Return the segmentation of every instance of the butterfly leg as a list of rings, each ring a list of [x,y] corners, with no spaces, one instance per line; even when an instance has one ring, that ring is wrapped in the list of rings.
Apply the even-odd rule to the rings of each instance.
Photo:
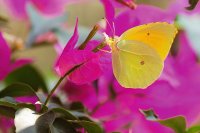
[[[98,50],[104,52],[108,53],[112,53],[111,49],[109,52],[109,50],[105,50],[98,48]]]

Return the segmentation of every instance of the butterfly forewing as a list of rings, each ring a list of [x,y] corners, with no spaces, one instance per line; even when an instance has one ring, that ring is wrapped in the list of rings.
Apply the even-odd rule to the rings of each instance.
[[[161,58],[163,60],[167,57],[173,41],[177,32],[177,31],[176,27],[172,24],[170,24],[163,22],[159,22],[155,23],[151,23],[135,27],[128,30],[123,33],[120,38],[122,39],[120,40],[132,40],[142,42],[148,45],[154,49],[155,49],[158,54]]]

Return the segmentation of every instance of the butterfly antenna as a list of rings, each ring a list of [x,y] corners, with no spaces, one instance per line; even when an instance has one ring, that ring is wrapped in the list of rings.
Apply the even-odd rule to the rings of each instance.
[[[109,22],[106,18],[104,18],[109,26],[109,27],[111,30],[114,38],[115,32],[113,28]]]
[[[114,35],[112,36],[114,37],[116,32],[115,25],[114,21],[113,23],[112,21],[113,31]]]

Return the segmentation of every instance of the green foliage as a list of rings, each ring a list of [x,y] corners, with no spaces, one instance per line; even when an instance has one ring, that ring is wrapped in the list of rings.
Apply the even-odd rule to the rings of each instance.
[[[54,108],[50,111],[54,111],[53,112],[58,114],[62,116],[64,118],[70,120],[78,120],[78,118],[72,114],[72,113],[67,110],[63,108]]]
[[[33,89],[31,88],[32,87],[24,83],[15,83],[13,84],[12,84],[8,86],[1,91],[0,92],[0,98],[6,97],[10,96],[8,97],[13,97],[28,96],[36,96],[37,98],[37,95]]]
[[[101,127],[95,123],[94,122],[86,121],[76,121],[78,120],[74,121],[73,120],[69,121],[72,123],[76,123],[80,125],[85,129],[86,129],[88,133],[103,133],[103,131]]]
[[[81,112],[86,112],[86,108],[84,106],[81,102],[73,102],[70,106],[71,111],[72,110],[75,110]]]
[[[7,117],[14,118],[15,116],[15,112],[16,110],[15,109],[11,107],[3,106],[1,104],[1,100],[0,103],[0,114],[3,115]]]
[[[78,133],[76,130],[76,126],[62,118],[56,118],[53,124],[53,125],[55,129],[56,130],[60,133]]]
[[[1,98],[0,101],[0,114],[8,117],[14,118],[15,114],[16,111],[21,108],[29,108],[33,110],[35,110],[35,106],[33,104],[27,103],[22,103],[16,102],[13,98],[9,97],[9,98],[7,97],[5,98]]]
[[[175,133],[186,133],[186,121],[184,117],[182,116],[178,116],[166,119],[159,119],[156,114],[155,114],[153,110],[149,109],[151,110],[140,110],[143,115],[144,113],[144,115],[148,121],[149,120],[159,122],[161,124],[170,128],[174,130]]]
[[[42,76],[34,67],[30,65],[27,65],[14,71],[10,74],[8,76],[5,80],[6,84],[8,84],[8,85],[16,82],[20,82],[25,83],[31,86],[36,92],[40,89],[44,90],[43,91],[43,92],[47,92],[48,91],[47,88],[46,84],[43,77]]]
[[[55,113],[52,111],[50,111],[42,115],[37,119],[35,124],[36,128],[36,132],[39,133],[49,133],[51,132],[51,128],[56,117]]]
[[[159,123],[163,125],[171,128],[177,133],[186,133],[186,122],[184,117],[182,116],[175,116],[177,117],[173,117],[168,119],[160,120],[158,120]]]
[[[84,128],[87,132],[88,133],[103,133],[103,131],[101,127],[96,123],[92,121],[81,120],[77,117],[75,116],[69,111],[63,108],[54,108],[42,114],[32,113],[31,111],[26,109],[22,110],[21,109],[22,113],[18,112],[18,114],[17,112],[15,118],[20,118],[26,120],[30,118],[26,118],[29,116],[38,117],[35,121],[35,119],[29,119],[33,121],[31,121],[31,123],[36,123],[28,127],[24,127],[24,129],[20,130],[24,133],[25,133],[28,131],[31,133],[50,133],[54,132],[63,133],[78,133],[77,129],[79,129]],[[21,126],[22,125],[18,123],[20,122],[16,120],[17,123],[14,125],[19,126],[17,125]],[[15,128],[19,129],[22,127],[17,127]],[[24,114],[26,115],[21,115]]]
[[[187,133],[199,133],[200,131],[200,126],[198,125],[199,126],[194,126],[189,128],[187,131]]]
[[[0,91],[0,114],[9,117],[14,118],[15,114],[15,113],[18,109],[25,108],[29,108],[33,110],[35,110],[35,105],[28,103],[20,103],[15,101],[14,97],[29,96],[35,96],[37,97],[36,93],[29,85],[22,83],[15,83],[8,86]],[[39,101],[39,98],[38,99]]]

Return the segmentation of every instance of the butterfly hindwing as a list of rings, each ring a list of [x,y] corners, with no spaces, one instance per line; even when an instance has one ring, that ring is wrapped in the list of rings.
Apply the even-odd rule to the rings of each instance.
[[[145,88],[155,81],[159,76],[163,68],[163,62],[155,50],[141,42],[135,41],[120,41],[117,45],[117,49],[112,51],[112,55],[113,71],[115,76],[118,81],[123,87],[130,88]]]

